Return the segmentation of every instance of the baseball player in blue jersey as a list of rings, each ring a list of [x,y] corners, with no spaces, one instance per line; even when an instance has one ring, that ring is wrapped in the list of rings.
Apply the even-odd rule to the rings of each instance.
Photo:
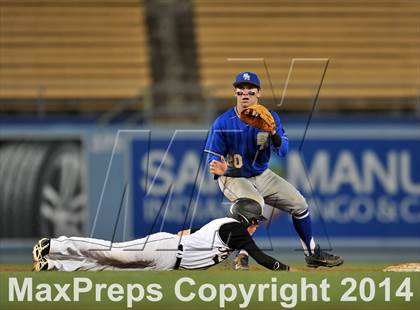
[[[268,205],[291,214],[295,230],[299,236],[304,250],[305,260],[308,266],[315,268],[322,266],[331,267],[342,265],[343,261],[341,257],[324,252],[315,242],[312,233],[310,217],[306,200],[294,186],[268,168],[269,159],[272,153],[283,158],[288,152],[288,139],[277,112],[269,111],[274,119],[275,127],[272,131],[268,132],[249,125],[239,118],[243,110],[258,104],[261,96],[261,84],[257,74],[250,72],[239,73],[233,83],[236,100],[236,105],[218,117],[212,125],[205,147],[205,152],[209,153],[208,160],[210,167],[210,173],[214,174],[223,193],[231,202],[243,198],[248,198],[257,201],[264,209],[264,215],[271,210],[263,206]],[[235,269],[248,269],[248,256],[245,251],[241,251],[235,260]]]

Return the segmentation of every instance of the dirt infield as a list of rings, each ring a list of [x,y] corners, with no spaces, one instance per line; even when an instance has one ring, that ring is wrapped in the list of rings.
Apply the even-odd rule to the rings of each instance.
[[[32,265],[0,265],[0,272],[27,272],[32,270]]]

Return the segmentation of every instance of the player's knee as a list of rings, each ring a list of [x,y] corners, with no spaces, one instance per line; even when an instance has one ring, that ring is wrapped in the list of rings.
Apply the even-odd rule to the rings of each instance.
[[[309,212],[308,208],[303,208],[305,209],[299,209],[293,210],[290,212],[293,217],[297,219],[301,219],[307,217],[307,216],[309,213]]]
[[[290,210],[291,215],[295,217],[299,217],[306,216],[306,215],[309,211],[308,210],[308,205],[304,197],[302,196],[301,196],[293,202],[293,206]]]

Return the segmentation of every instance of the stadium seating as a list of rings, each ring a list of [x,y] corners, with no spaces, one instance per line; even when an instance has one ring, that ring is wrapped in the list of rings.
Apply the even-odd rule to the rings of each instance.
[[[58,1],[48,0],[33,1],[15,0],[0,0],[1,23],[0,38],[0,99],[28,100],[33,99],[99,99],[104,98],[109,99],[130,98],[143,95],[150,82],[149,54],[143,6],[136,0],[105,0],[101,1],[65,0]]]
[[[336,1],[332,0],[311,1],[275,0],[193,0],[193,15],[196,38],[177,38],[177,40],[196,40],[201,83],[220,105],[230,105],[233,93],[230,86],[236,73],[243,70],[252,70],[261,75],[266,99],[275,98],[271,103],[280,102],[286,81],[285,99],[304,104],[288,105],[289,109],[305,110],[315,95],[327,63],[328,65],[320,92],[324,107],[334,109],[347,103],[350,108],[402,109],[415,107],[420,90],[419,74],[420,34],[420,5],[419,1],[363,0]],[[0,112],[18,108],[32,110],[38,102],[47,101],[49,110],[63,110],[76,104],[78,110],[107,110],[110,103],[125,101],[132,107],[141,108],[152,85],[152,67],[150,55],[161,52],[149,46],[149,34],[156,30],[146,26],[146,10],[142,0],[0,0]],[[275,91],[272,93],[266,68],[267,68]]]
[[[419,27],[420,13],[420,5],[418,1],[388,1],[384,0],[364,1],[359,0],[341,1],[295,1],[291,0],[233,1],[195,0],[194,9],[201,80],[206,87],[212,89],[218,99],[232,98],[233,93],[230,87],[235,74],[243,70],[254,70],[262,76],[266,93],[272,96],[264,65],[267,65],[277,96],[281,97],[293,58],[295,59],[285,98],[298,99],[312,98],[316,93],[327,58],[329,62],[320,94],[321,98],[348,100],[362,98],[366,99],[381,98],[415,98],[419,95],[420,33]],[[253,58],[253,60],[241,60],[241,58]]]

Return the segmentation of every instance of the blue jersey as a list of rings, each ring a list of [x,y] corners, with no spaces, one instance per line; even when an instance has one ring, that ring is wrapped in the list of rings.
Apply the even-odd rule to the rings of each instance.
[[[250,177],[258,175],[262,173],[267,169],[271,153],[272,152],[280,156],[285,156],[288,150],[288,139],[285,132],[282,127],[279,116],[276,112],[271,111],[276,124],[276,132],[280,135],[282,142],[279,148],[274,147],[270,138],[270,133],[265,131],[260,130],[241,121],[238,115],[235,107],[225,112],[216,119],[212,126],[208,136],[205,148],[205,152],[209,153],[208,160],[209,164],[213,160],[220,161],[220,157],[224,156],[228,163],[228,169],[225,173],[226,176],[235,177]]]

